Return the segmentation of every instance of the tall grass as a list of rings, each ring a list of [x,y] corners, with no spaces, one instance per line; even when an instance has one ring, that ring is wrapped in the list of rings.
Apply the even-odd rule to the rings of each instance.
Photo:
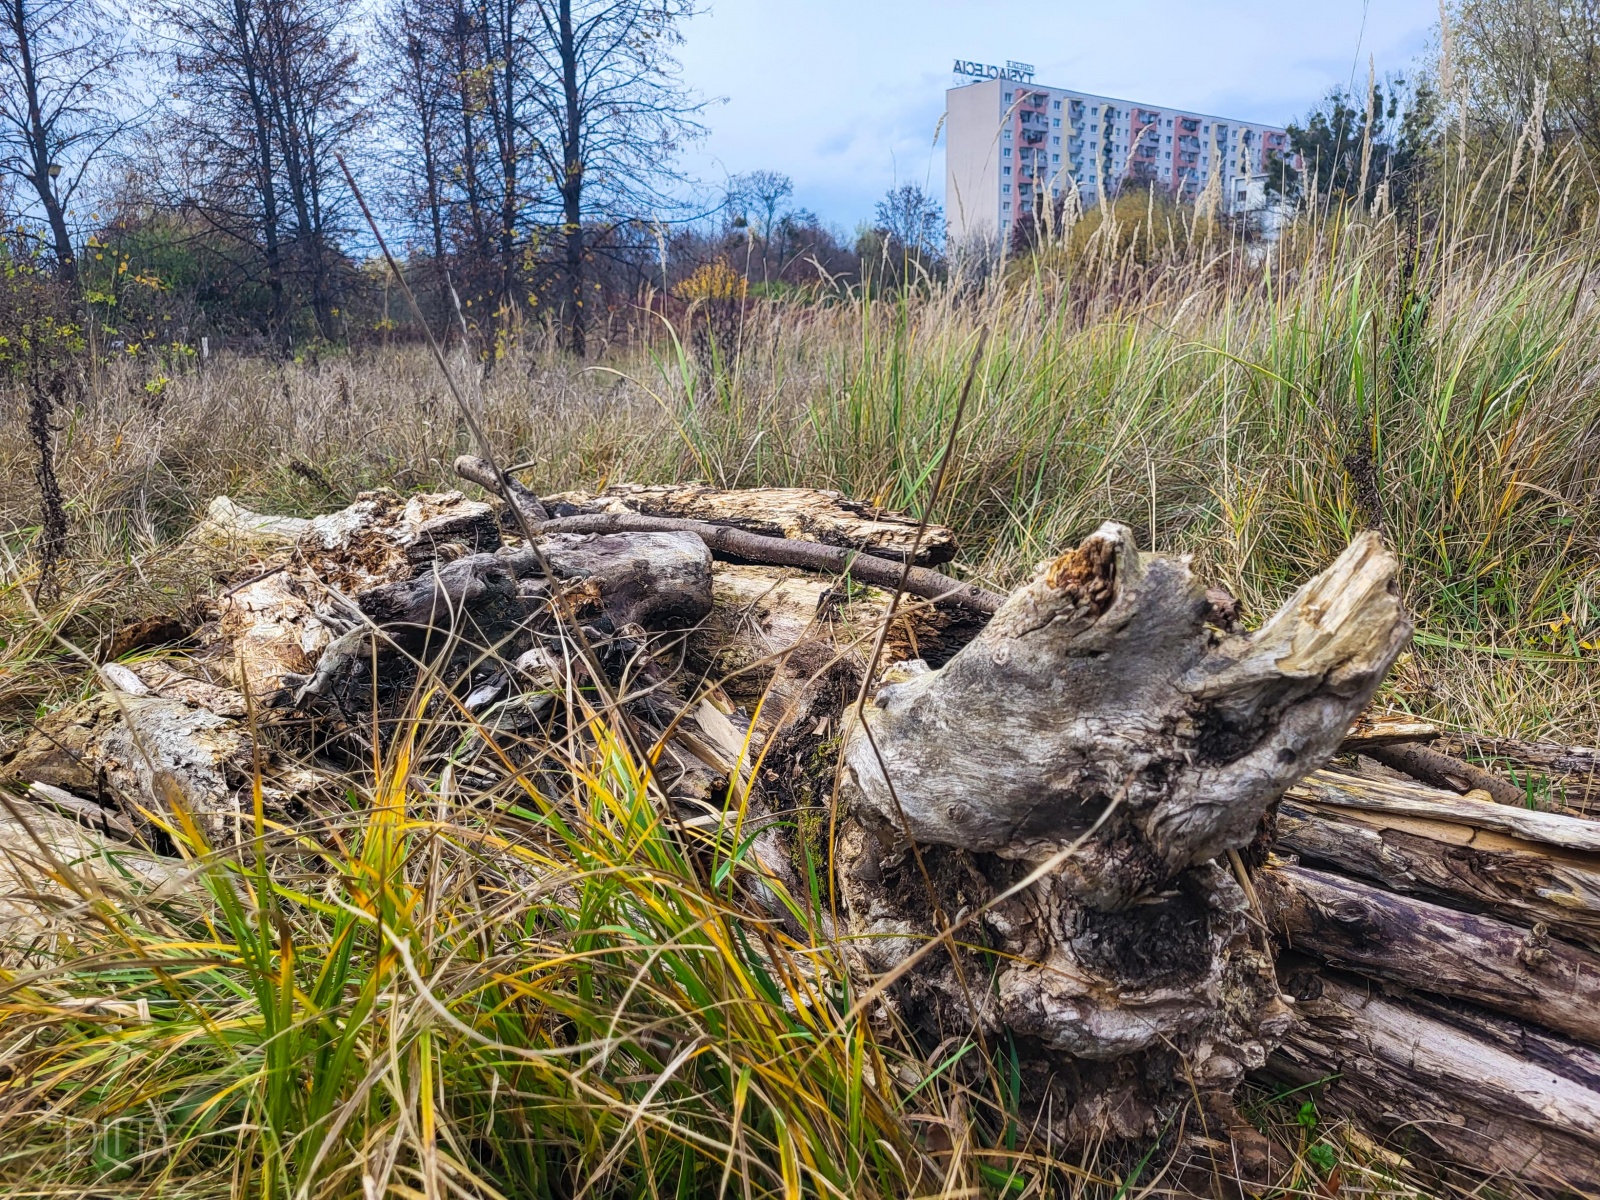
[[[989,1072],[958,1069],[973,1046],[917,1046],[883,1012],[855,1021],[847,951],[829,938],[813,896],[782,895],[787,923],[753,900],[740,842],[687,841],[660,824],[642,770],[603,722],[540,783],[487,756],[485,738],[426,683],[388,757],[346,779],[349,808],[292,830],[246,829],[246,846],[210,846],[180,819],[169,830],[195,874],[181,897],[110,898],[83,872],[59,865],[52,934],[0,958],[0,1179],[16,1194],[341,1196],[1123,1194],[1155,1175],[1167,1156],[1057,1160],[1019,1134],[1008,1105],[1003,1049]],[[798,305],[747,300],[738,343],[707,356],[660,326],[586,367],[529,349],[474,377],[474,399],[498,448],[541,491],[631,479],[826,486],[895,506],[920,508],[977,337],[990,334],[938,513],[962,538],[958,572],[1001,589],[1106,517],[1126,521],[1150,547],[1192,553],[1259,614],[1332,557],[1356,530],[1378,524],[1400,554],[1419,641],[1390,682],[1388,700],[1466,731],[1600,741],[1600,340],[1593,273],[1600,241],[1588,218],[1554,229],[1506,220],[1408,225],[1380,213],[1305,222],[1268,249],[1195,224],[1164,239],[1153,207],[1074,229],[978,288],[962,280],[922,293]],[[367,486],[444,487],[467,435],[421,353],[372,349],[303,365],[226,358],[203,369],[103,368],[61,435],[60,472],[74,522],[75,585],[38,619],[22,601],[34,509],[20,487],[0,497],[10,575],[0,586],[0,739],[90,686],[54,637],[104,653],[118,624],[191,604],[218,568],[177,541],[213,493],[285,513],[328,510]],[[25,478],[27,446],[15,414],[0,429],[0,471]],[[1359,1182],[1378,1192],[1400,1187],[1379,1155]],[[1286,1186],[1320,1187],[1303,1158]]]

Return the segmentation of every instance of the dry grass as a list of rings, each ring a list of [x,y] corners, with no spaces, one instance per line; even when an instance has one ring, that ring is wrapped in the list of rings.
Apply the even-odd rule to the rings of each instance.
[[[109,897],[62,874],[70,895],[54,940],[9,958],[0,986],[0,1176],[17,1195],[895,1195],[1122,1196],[1224,1186],[1226,1165],[1169,1163],[1170,1146],[1046,1159],[1019,1139],[1003,1096],[972,1089],[890,1025],[848,1021],[850,978],[806,896],[787,899],[811,933],[797,940],[770,925],[739,884],[735,846],[698,848],[731,868],[714,888],[654,820],[635,762],[607,739],[566,760],[560,792],[543,794],[512,770],[464,789],[458,770],[472,727],[420,693],[410,730],[381,765],[349,779],[351,811],[308,830],[299,856],[245,861],[175,827],[204,884],[179,903]],[[739,351],[708,369],[663,330],[584,369],[539,351],[513,354],[471,389],[497,447],[539,489],[699,477],[730,485],[805,483],[918,509],[979,329],[992,333],[940,516],[962,535],[961,573],[1001,588],[1106,517],[1125,521],[1155,548],[1191,552],[1259,614],[1374,522],[1399,549],[1420,638],[1388,689],[1391,702],[1465,731],[1600,741],[1600,332],[1594,292],[1595,230],[1490,242],[1378,220],[1303,228],[1270,252],[1196,238],[1178,258],[1129,252],[1110,228],[1010,269],[1003,286],[943,288],[923,297],[748,307]],[[14,730],[87,687],[87,674],[51,637],[102,651],[119,623],[189,605],[217,570],[176,543],[212,494],[295,514],[336,508],[363,487],[444,488],[467,436],[429,362],[415,350],[374,348],[308,365],[226,359],[162,382],[137,363],[104,369],[61,433],[60,468],[74,523],[72,587],[39,622],[23,602],[33,501],[20,485],[0,498],[9,576],[0,588],[0,728]],[[1451,1192],[1293,1096],[1261,1095],[1254,1111],[1285,1151],[1284,1194]],[[19,411],[7,410],[0,438],[3,477],[28,477]]]

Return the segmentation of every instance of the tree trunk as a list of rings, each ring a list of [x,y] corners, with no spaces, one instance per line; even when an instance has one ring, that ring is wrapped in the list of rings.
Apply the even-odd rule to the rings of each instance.
[[[900,977],[929,1029],[969,1027],[1032,1040],[1073,1061],[1122,1065],[1075,1095],[1058,1086],[1051,1099],[1064,1136],[1078,1132],[1112,1091],[1125,1118],[1140,1111],[1147,1127],[1161,1108],[1163,1056],[1181,1055],[1201,1092],[1225,1093],[1256,1066],[1290,1019],[1278,996],[1270,955],[1247,919],[1248,895],[1216,858],[1251,842],[1265,813],[1291,783],[1332,755],[1411,633],[1394,590],[1395,563],[1374,535],[1364,535],[1251,637],[1231,634],[1211,623],[1214,607],[1183,562],[1138,554],[1127,528],[1108,524],[1013,593],[980,635],[937,671],[914,664],[891,673],[846,739],[848,817],[836,848],[840,889],[861,957],[875,973]],[[928,940],[966,926],[957,948],[930,951]],[[964,949],[979,939],[995,957]]]
[[[1350,978],[1324,972],[1290,973],[1286,979],[1302,1013],[1271,1061],[1271,1072],[1296,1084],[1325,1083],[1323,1111],[1355,1115],[1365,1124],[1425,1148],[1430,1146],[1478,1172],[1563,1191],[1600,1188],[1600,1053],[1514,1028],[1487,1016],[1445,1012],[1386,997]]]
[[[1367,883],[1298,866],[1279,863],[1255,874],[1253,881],[1270,925],[1294,951],[1314,955],[1334,966],[1354,970],[1414,989],[1464,1000],[1544,1026],[1600,1048],[1600,954],[1551,938],[1546,927],[1526,928],[1388,892]]]

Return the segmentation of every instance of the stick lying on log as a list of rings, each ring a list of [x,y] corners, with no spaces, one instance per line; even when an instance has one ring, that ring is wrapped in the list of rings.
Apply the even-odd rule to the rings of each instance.
[[[1542,927],[1529,929],[1388,892],[1360,881],[1278,862],[1254,874],[1253,882],[1270,926],[1286,938],[1289,947],[1343,967],[1416,989],[1466,1000],[1537,1023],[1600,1047],[1600,955],[1551,938]]]
[[[910,555],[915,565],[930,566],[953,560],[957,549],[954,533],[948,528],[930,524],[918,539],[918,520],[902,514],[847,499],[837,492],[807,488],[771,487],[729,490],[696,483],[669,485],[616,484],[597,495],[572,491],[547,498],[545,504],[558,517],[607,513],[705,521],[733,526],[749,532],[778,539],[822,543],[904,562]]]
[[[646,516],[624,511],[557,518],[535,526],[537,533],[607,534],[628,532],[691,533],[700,537],[714,554],[759,564],[794,567],[848,577],[877,587],[893,589],[904,579],[904,590],[911,595],[991,614],[998,609],[1005,597],[972,584],[966,584],[926,567],[909,566],[873,554],[817,542],[767,536],[704,520]],[[463,476],[476,482],[493,477],[478,459],[467,464]]]
[[[1464,793],[1476,790],[1486,791],[1495,803],[1507,805],[1521,805],[1525,798],[1523,791],[1507,780],[1492,772],[1421,745],[1402,744],[1398,745],[1367,745],[1360,751],[1386,766],[1426,783]]]
[[[1368,1125],[1413,1140],[1427,1140],[1475,1171],[1562,1190],[1600,1188],[1600,1053],[1554,1038],[1509,1031],[1492,1017],[1457,1013],[1453,1020],[1441,1019],[1426,1007],[1380,996],[1358,981],[1326,971],[1290,971],[1285,985],[1299,1000],[1300,1017],[1270,1061],[1270,1073],[1301,1085],[1329,1081],[1323,1098],[1330,1109],[1355,1115]],[[1549,1050],[1536,1059],[1515,1053],[1504,1044],[1507,1031],[1513,1044],[1533,1040]]]

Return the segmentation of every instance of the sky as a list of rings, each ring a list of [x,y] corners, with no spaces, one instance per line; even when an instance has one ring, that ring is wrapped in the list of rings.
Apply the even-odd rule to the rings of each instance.
[[[943,145],[934,143],[954,60],[1032,63],[1039,84],[1278,125],[1301,115],[1334,85],[1365,80],[1370,54],[1379,74],[1406,73],[1426,50],[1438,15],[1438,0],[990,0],[711,0],[711,10],[687,24],[681,54],[685,82],[710,101],[703,118],[710,132],[683,155],[688,172],[714,192],[733,174],[756,169],[781,170],[795,181],[793,202],[847,231],[871,216],[874,202],[896,183],[919,183],[943,199]]]

